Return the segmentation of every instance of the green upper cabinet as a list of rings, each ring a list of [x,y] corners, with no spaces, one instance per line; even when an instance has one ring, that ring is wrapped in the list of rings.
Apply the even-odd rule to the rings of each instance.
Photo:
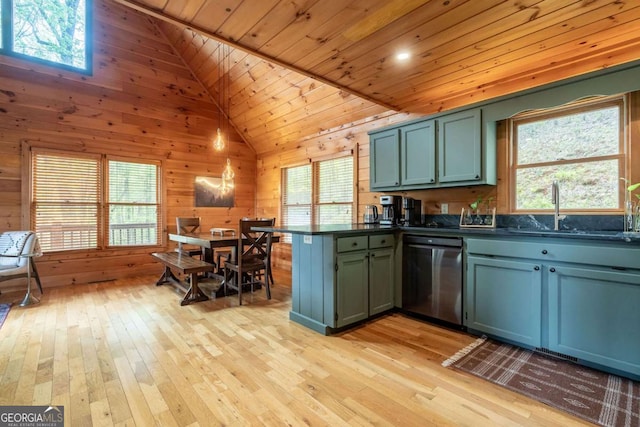
[[[479,108],[443,117],[438,120],[439,125],[438,134],[438,153],[439,165],[438,182],[443,183],[469,182],[480,181],[482,177],[482,159],[481,114]]]
[[[401,180],[400,185],[404,186],[427,185],[435,184],[436,178],[435,145],[436,129],[436,124],[434,120],[429,120],[401,128],[400,151],[401,157],[400,166]]]
[[[474,109],[431,119],[418,121],[392,128],[370,133],[370,187],[372,191],[401,190],[419,189],[481,184],[495,184],[496,171],[495,156],[495,141],[483,141],[482,132],[481,109]]]
[[[392,188],[400,185],[400,132],[397,128],[370,135],[370,185],[372,189]]]

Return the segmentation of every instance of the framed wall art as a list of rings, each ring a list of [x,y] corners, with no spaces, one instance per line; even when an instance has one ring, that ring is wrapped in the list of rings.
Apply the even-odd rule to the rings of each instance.
[[[232,185],[228,187],[226,192],[221,189],[222,183],[222,177],[214,177],[198,176],[195,180],[195,207],[234,207],[235,189]]]

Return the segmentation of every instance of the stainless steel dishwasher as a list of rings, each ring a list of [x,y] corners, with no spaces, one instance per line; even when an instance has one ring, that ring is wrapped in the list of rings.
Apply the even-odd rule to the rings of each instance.
[[[410,314],[415,314],[458,328],[462,328],[462,242],[461,238],[438,237],[418,235],[403,235],[402,301],[402,310]]]

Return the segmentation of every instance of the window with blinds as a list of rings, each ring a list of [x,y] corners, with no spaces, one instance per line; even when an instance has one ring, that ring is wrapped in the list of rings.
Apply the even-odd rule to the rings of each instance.
[[[302,166],[283,169],[284,180],[283,189],[283,207],[282,211],[283,219],[283,225],[307,225],[311,224],[312,201],[311,170],[311,164]]]
[[[353,171],[353,157],[350,156],[331,160],[317,162],[313,164],[314,172],[315,201],[314,206],[314,220],[316,224],[348,224],[353,222],[353,186],[354,182]]]
[[[353,189],[354,183],[353,156],[315,162],[311,164],[283,169],[282,224],[289,226],[319,224],[345,224],[353,222]]]
[[[41,152],[34,152],[32,160],[32,207],[31,216],[32,228],[37,232],[43,252],[82,249],[98,248],[98,230],[101,193],[100,156],[75,156],[64,154]]]
[[[108,246],[139,246],[159,244],[161,226],[159,184],[160,164],[109,159],[99,155],[54,152],[35,149],[32,153],[32,184],[31,227],[38,233],[43,252],[89,249],[96,249]]]
[[[158,204],[158,165],[112,160],[108,160],[108,190],[107,217],[109,234],[108,235],[108,246],[156,245],[159,241],[158,231],[160,208]]]

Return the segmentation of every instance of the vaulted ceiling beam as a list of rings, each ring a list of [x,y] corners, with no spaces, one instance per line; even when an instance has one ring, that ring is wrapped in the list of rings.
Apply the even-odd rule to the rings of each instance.
[[[112,0],[118,3],[160,20],[164,21],[182,28],[188,29],[209,38],[229,45],[244,52],[306,76],[373,103],[384,107],[388,109],[397,111],[398,108],[364,94],[356,91],[320,76],[257,51],[217,35],[201,27],[195,26],[188,22],[172,16],[158,10],[139,3],[133,0]]]

